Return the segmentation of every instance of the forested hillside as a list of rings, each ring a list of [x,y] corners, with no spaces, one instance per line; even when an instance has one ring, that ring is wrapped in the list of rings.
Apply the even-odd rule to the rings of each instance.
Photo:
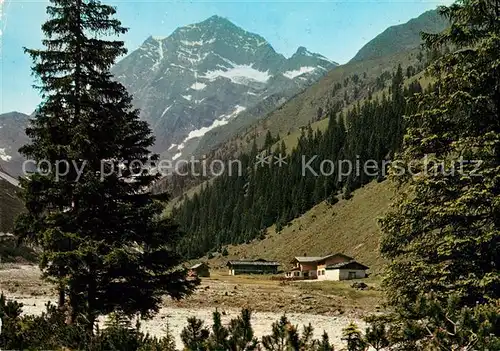
[[[353,197],[348,200],[341,199],[333,205],[326,201],[319,203],[302,215],[284,226],[280,232],[276,232],[276,226],[269,227],[263,240],[256,239],[248,243],[226,246],[227,256],[212,252],[207,257],[214,257],[208,260],[209,264],[213,267],[224,267],[228,260],[263,258],[280,262],[283,269],[289,268],[291,258],[297,255],[321,256],[331,252],[341,252],[355,258],[360,262],[370,267],[370,272],[374,274],[380,274],[386,262],[381,258],[378,250],[381,234],[377,219],[386,214],[395,195],[395,186],[389,181],[378,182],[372,181],[353,192]]]
[[[425,50],[420,47],[420,31],[437,32],[444,29],[446,21],[439,16],[436,11],[430,11],[404,24],[395,27],[381,34],[367,44],[367,47],[385,48],[388,40],[392,46],[382,55],[367,56],[361,60],[354,60],[344,65],[339,66],[329,72],[316,83],[291,98],[275,103],[280,106],[268,114],[265,109],[250,109],[238,115],[229,123],[210,130],[201,138],[195,153],[196,157],[209,160],[218,159],[227,160],[237,158],[243,153],[250,153],[255,143],[260,151],[266,141],[267,133],[271,133],[274,139],[282,138],[287,142],[291,139],[293,148],[303,127],[309,123],[313,125],[319,121],[327,121],[330,110],[341,107],[347,108],[358,102],[377,95],[391,86],[392,73],[400,64],[403,68],[404,77],[409,78],[422,71],[436,56],[436,50]],[[182,177],[166,178],[155,184],[155,191],[166,192],[176,197],[192,187],[203,182],[203,177]],[[393,45],[395,38],[400,42],[408,41],[407,45]],[[384,39],[382,44],[380,38]]]
[[[389,27],[384,32],[380,34],[360,49],[351,62],[357,62],[365,60],[383,57],[394,53],[418,47],[422,43],[421,32],[434,33],[438,33],[444,30],[449,25],[449,21],[444,17],[439,14],[437,10],[432,10],[424,13],[417,18],[411,20],[404,24]]]
[[[303,126],[328,117],[328,113],[333,107],[341,105],[346,107],[390,86],[392,72],[401,64],[404,69],[404,74],[412,75],[423,70],[427,63],[432,57],[432,53],[423,51],[419,49],[414,49],[375,59],[349,63],[338,67],[331,71],[318,82],[295,96],[272,112],[257,119],[246,119],[238,115],[231,124],[219,127],[207,133],[201,141],[196,154],[200,155],[207,154],[209,158],[220,158],[225,159],[237,157],[242,152],[250,152],[255,139],[259,148],[263,146],[268,130],[275,136],[279,135],[283,137],[295,133]]]
[[[375,98],[381,98],[384,92],[388,94],[392,84],[392,76],[398,65],[402,65],[402,72],[405,78],[405,86],[409,85],[413,80],[418,79],[424,86],[428,83],[423,77],[422,72],[429,62],[439,55],[438,51],[414,49],[378,59],[351,63],[336,68],[316,84],[291,99],[271,113],[249,126],[246,121],[239,121],[239,116],[233,121],[232,126],[240,125],[241,130],[225,142],[216,146],[207,144],[205,149],[213,148],[206,154],[198,154],[199,158],[209,161],[214,159],[226,161],[240,157],[244,153],[249,154],[255,146],[260,151],[270,141],[269,134],[276,143],[273,150],[279,147],[283,139],[289,152],[295,147],[303,129],[309,124],[313,130],[320,129],[324,132],[328,123],[330,111],[334,110],[346,112],[357,104]],[[192,193],[188,190],[202,183],[208,178],[191,175],[187,169],[187,175],[167,177],[155,184],[155,190],[159,192],[166,192],[175,197],[179,197],[185,192]],[[235,133],[225,126],[206,133]],[[203,138],[201,143],[207,140]]]
[[[0,178],[0,233],[3,232],[5,233],[13,231],[13,225],[16,215],[22,211],[23,207],[21,201],[17,195],[18,189],[6,181]]]
[[[224,174],[190,198],[186,198],[180,207],[174,209],[173,216],[187,234],[180,249],[188,257],[195,257],[212,250],[219,250],[223,245],[242,243],[264,235],[264,229],[275,223],[278,232],[290,221],[324,200],[335,203],[339,195],[348,200],[352,191],[372,180],[384,178],[384,163],[400,146],[404,132],[403,113],[410,113],[415,107],[404,99],[423,90],[416,80],[407,88],[403,87],[404,76],[401,66],[392,74],[390,95],[383,94],[381,98],[374,98],[354,107],[347,114],[341,113],[338,105],[329,112],[329,123],[326,132],[315,131],[309,126],[303,130],[297,146],[291,153],[287,151],[284,143],[271,155],[271,148],[275,139],[269,133],[264,150],[260,154],[255,144],[251,152],[240,157],[243,174]],[[372,162],[377,169],[368,173],[362,169],[365,162]],[[353,168],[350,172],[346,164],[341,164],[340,160],[349,161]],[[263,157],[268,157],[269,164],[262,164]],[[279,157],[284,157],[281,163]]]

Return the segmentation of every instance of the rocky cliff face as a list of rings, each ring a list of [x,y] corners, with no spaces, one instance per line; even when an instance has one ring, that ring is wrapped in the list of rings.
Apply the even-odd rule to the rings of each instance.
[[[29,116],[25,114],[17,112],[11,112],[0,115],[0,170],[14,176],[21,175],[22,168],[22,164],[24,160],[18,152],[19,148],[28,142],[28,138],[25,133],[25,129],[28,124]]]
[[[338,64],[321,55],[309,52],[305,47],[299,47],[295,54],[288,59],[276,52],[264,38],[238,27],[226,19],[214,15],[203,22],[176,29],[170,36],[164,38],[150,37],[136,50],[115,65],[112,72],[134,96],[134,105],[141,110],[141,117],[150,123],[156,138],[155,151],[175,160],[181,156],[189,156],[197,146],[200,138],[210,130],[229,123],[237,116],[261,103],[271,96],[280,104],[280,95],[284,100],[316,81]],[[265,113],[276,107],[276,103],[266,104]]]

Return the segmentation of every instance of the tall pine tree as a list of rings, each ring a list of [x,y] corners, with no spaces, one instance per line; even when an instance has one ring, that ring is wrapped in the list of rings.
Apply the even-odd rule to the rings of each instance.
[[[174,269],[180,259],[172,250],[178,237],[176,226],[159,216],[163,206],[146,190],[155,178],[144,171],[142,165],[147,163],[154,139],[147,124],[139,120],[139,112],[131,107],[132,98],[121,84],[113,80],[109,70],[117,58],[126,52],[122,41],[109,39],[127,31],[115,17],[115,9],[94,0],[52,0],[47,9],[49,20],[41,27],[45,37],[42,50],[25,49],[34,61],[33,73],[38,79],[38,86],[43,100],[26,132],[32,141],[20,150],[26,157],[39,163],[39,171],[22,182],[23,194],[27,212],[19,218],[16,231],[22,238],[37,243],[42,250],[40,265],[45,278],[57,284],[60,291],[60,303],[69,296],[69,315],[72,322],[80,315],[91,333],[97,316],[115,311],[130,314],[140,313],[145,316],[157,310],[164,294],[178,299],[194,290],[197,281],[187,281],[185,271]]]
[[[443,302],[452,294],[460,296],[458,306],[472,306],[500,299],[500,62],[497,57],[500,50],[500,1],[482,0],[462,0],[448,7],[441,7],[439,12],[451,21],[451,27],[442,34],[424,35],[427,46],[432,49],[451,44],[459,49],[454,52],[446,54],[429,67],[429,71],[436,83],[436,89],[421,95],[417,100],[418,112],[407,118],[408,128],[400,157],[408,164],[412,162],[414,176],[394,177],[401,185],[401,198],[395,204],[392,212],[383,219],[382,228],[385,234],[381,247],[382,253],[390,262],[386,282],[390,301],[400,306],[413,306],[419,294],[432,292]],[[479,171],[474,170],[478,163],[475,159],[482,162]],[[461,157],[472,162],[468,163],[460,162]]]

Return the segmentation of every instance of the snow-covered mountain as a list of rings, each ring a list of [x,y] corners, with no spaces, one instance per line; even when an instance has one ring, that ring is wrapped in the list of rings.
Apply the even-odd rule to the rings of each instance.
[[[175,160],[182,156],[189,156],[197,149],[201,137],[210,138],[209,132],[222,125],[230,124],[236,116],[252,118],[263,116],[306,87],[312,84],[338,64],[321,55],[310,52],[301,46],[289,59],[276,52],[266,40],[259,35],[248,32],[219,16],[214,16],[202,22],[177,29],[167,38],[150,37],[136,50],[116,64],[112,70],[115,77],[123,83],[134,97],[134,106],[141,109],[141,118],[149,122],[156,137],[155,152],[163,153],[164,157]],[[30,117],[17,111],[0,115],[0,166],[5,172],[15,176],[21,175],[23,159],[17,150],[29,141],[24,131]],[[204,140],[204,145],[213,145],[217,140]]]
[[[150,37],[136,50],[115,65],[112,71],[116,78],[123,83],[134,97],[134,106],[141,109],[141,117],[150,123],[156,138],[155,151],[173,159],[190,155],[195,149],[200,138],[213,128],[230,123],[235,117],[272,96],[273,100],[283,103],[277,96],[282,96],[284,100],[316,81],[338,64],[321,55],[309,52],[305,47],[299,47],[295,54],[289,58],[277,53],[265,39],[258,35],[248,32],[218,15],[201,22],[176,29],[169,37]],[[277,104],[266,104],[266,109],[273,109]]]
[[[28,124],[29,116],[25,114],[17,112],[9,112],[11,113],[0,114],[0,171],[4,171],[14,176],[19,176],[22,172],[22,164],[24,161],[23,157],[18,152],[19,148],[28,142],[28,138],[25,133],[25,129]]]

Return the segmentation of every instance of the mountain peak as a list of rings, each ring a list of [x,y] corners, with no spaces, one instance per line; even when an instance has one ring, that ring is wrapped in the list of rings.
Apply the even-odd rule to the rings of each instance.
[[[299,46],[297,50],[293,56],[303,56],[314,57],[318,57],[323,59],[327,59],[325,57],[319,54],[310,52],[307,48],[303,46]]]
[[[299,46],[295,54],[296,55],[306,55],[311,53],[303,46]]]
[[[298,48],[299,54],[292,58],[288,58],[276,52],[264,37],[239,27],[226,18],[215,15],[202,21],[180,27],[164,39],[159,40],[151,35],[143,45],[115,65],[112,72],[134,95],[134,101],[141,109],[141,117],[152,125],[156,138],[155,151],[167,154],[174,160],[195,150],[202,137],[213,128],[224,125],[244,111],[257,108],[264,113],[278,104],[281,100],[291,96],[321,77],[334,66],[318,56],[312,54],[303,47]],[[276,100],[266,101],[267,96],[280,96]]]
[[[232,22],[227,18],[218,15],[214,15],[199,23],[199,25],[203,26],[205,25],[212,26],[233,27],[238,27]],[[193,25],[196,26],[196,25],[197,24]]]
[[[208,21],[225,22],[231,22],[225,17],[224,17],[217,15],[213,15],[206,20]]]
[[[335,62],[320,54],[311,52],[306,48],[303,46],[299,46],[297,50],[292,56],[291,58],[293,59],[308,60],[308,58],[313,58],[311,59],[326,61],[334,65],[338,65],[339,64]]]
[[[149,35],[146,39],[142,44],[142,46],[150,44],[157,45],[157,43],[165,39],[165,37],[159,36]]]
[[[10,120],[17,119],[26,120],[29,116],[23,113],[16,111],[9,111],[11,112],[4,113],[0,115],[0,120],[4,119],[6,120]]]

